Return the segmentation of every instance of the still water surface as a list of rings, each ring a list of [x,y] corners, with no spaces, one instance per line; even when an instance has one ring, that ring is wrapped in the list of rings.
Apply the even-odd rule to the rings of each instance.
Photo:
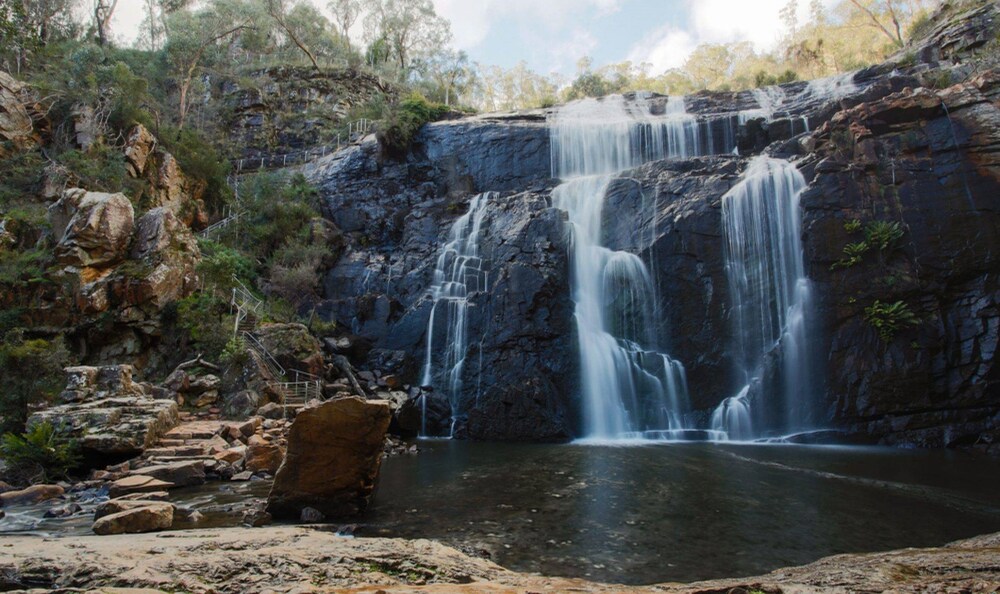
[[[694,580],[764,573],[783,566],[803,564],[831,554],[935,545],[1000,529],[1000,460],[956,452],[780,445],[665,444],[627,447],[570,445],[487,444],[452,441],[422,441],[420,456],[391,458],[384,461],[376,504],[356,535],[437,539],[470,552],[488,552],[493,560],[511,569],[629,584]]]

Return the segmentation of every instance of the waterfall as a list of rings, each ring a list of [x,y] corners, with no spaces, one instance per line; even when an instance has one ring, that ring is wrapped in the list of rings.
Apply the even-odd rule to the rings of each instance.
[[[711,428],[721,440],[747,441],[754,437],[749,398],[750,384],[746,384],[736,396],[725,399],[714,411],[711,418]]]
[[[737,396],[726,399],[712,415],[713,429],[727,432],[731,439],[745,439],[766,429],[786,432],[804,428],[811,420],[813,394],[810,387],[809,346],[806,325],[810,302],[810,285],[804,271],[799,204],[799,195],[806,185],[803,177],[790,162],[763,156],[753,159],[741,181],[722,198],[722,211],[725,240],[725,259],[732,303],[740,366],[748,384]],[[759,395],[750,397],[750,384],[760,381]]]
[[[601,227],[606,189],[616,174],[650,160],[693,156],[701,153],[698,122],[684,110],[683,98],[669,98],[664,116],[651,117],[648,101],[643,98],[630,102],[618,95],[599,100],[589,99],[563,106],[550,118],[553,174],[563,182],[553,192],[553,204],[568,213],[573,232],[572,244],[571,295],[574,302],[580,354],[581,384],[585,438],[616,439],[639,437],[662,437],[682,429],[689,402],[683,365],[659,350],[655,334],[657,306],[653,283],[646,265],[637,255],[604,247]]]
[[[422,385],[431,386],[436,378],[442,380],[451,409],[451,426],[453,431],[455,422],[461,414],[461,396],[464,366],[469,342],[468,335],[468,312],[471,296],[482,291],[488,291],[488,273],[485,269],[479,250],[480,233],[488,202],[498,196],[494,191],[476,196],[471,200],[468,212],[456,220],[450,230],[447,243],[443,246],[437,259],[430,291],[433,302],[427,328],[426,354],[423,370]],[[438,315],[443,315],[445,319],[444,349],[436,366],[434,361],[435,323]],[[423,417],[421,433],[426,436],[426,395],[422,404]]]

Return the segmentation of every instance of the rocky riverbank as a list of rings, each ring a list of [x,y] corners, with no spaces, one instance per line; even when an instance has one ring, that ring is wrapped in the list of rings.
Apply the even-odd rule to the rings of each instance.
[[[766,575],[691,583],[629,587],[517,573],[429,540],[357,539],[340,537],[329,531],[299,527],[272,527],[261,529],[198,530],[172,533],[64,539],[18,536],[0,542],[0,589],[7,591],[54,589],[107,592],[126,588],[200,593],[287,592],[359,592],[395,594],[414,592],[484,593],[568,592],[775,593],[806,592],[996,592],[1000,585],[1000,533],[960,541],[936,548],[913,549],[858,555],[848,554],[828,557],[806,566],[780,569]]]

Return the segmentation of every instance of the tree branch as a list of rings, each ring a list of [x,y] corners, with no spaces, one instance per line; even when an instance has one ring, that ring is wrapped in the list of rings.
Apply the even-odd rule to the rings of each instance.
[[[853,5],[854,5],[868,16],[872,22],[872,26],[876,27],[881,31],[896,45],[902,45],[902,41],[892,34],[881,22],[871,10],[860,3],[859,0],[850,0]]]

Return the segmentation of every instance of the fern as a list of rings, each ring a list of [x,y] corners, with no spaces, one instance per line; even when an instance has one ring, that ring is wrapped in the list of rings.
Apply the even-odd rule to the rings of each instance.
[[[865,319],[878,333],[882,341],[888,343],[892,341],[898,331],[910,326],[919,325],[919,319],[909,308],[905,302],[899,301],[889,304],[877,300],[870,306],[865,308]]]
[[[20,436],[12,433],[5,434],[0,441],[0,451],[7,466],[8,474],[20,482],[35,483],[42,482],[46,483],[67,478],[70,471],[77,467],[80,462],[78,443],[61,435],[51,423],[44,422],[33,426],[24,434]]]

